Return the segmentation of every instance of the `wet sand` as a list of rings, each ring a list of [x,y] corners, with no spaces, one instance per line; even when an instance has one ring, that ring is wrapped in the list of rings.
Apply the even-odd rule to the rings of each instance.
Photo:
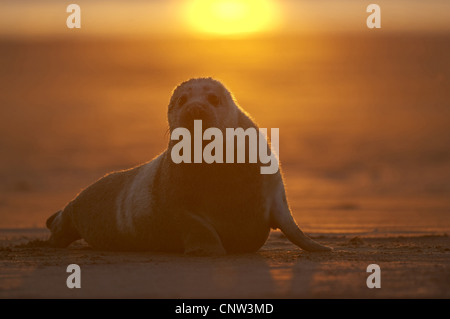
[[[315,239],[335,248],[332,253],[310,253],[300,250],[289,242],[280,232],[274,231],[267,242],[257,253],[216,257],[192,257],[175,254],[95,251],[82,241],[78,241],[66,249],[39,247],[48,235],[47,230],[38,229],[25,231],[3,231],[0,246],[0,298],[450,298],[450,241],[446,234],[433,236],[369,238],[338,236],[322,236]],[[81,267],[81,289],[69,289],[66,285],[66,267],[73,262]],[[366,280],[369,275],[366,271],[368,264],[378,264],[381,268],[381,289],[367,289]]]

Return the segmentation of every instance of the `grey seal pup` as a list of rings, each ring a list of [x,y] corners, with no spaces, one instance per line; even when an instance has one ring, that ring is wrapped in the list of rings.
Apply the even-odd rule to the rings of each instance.
[[[82,238],[95,249],[116,250],[139,250],[169,252],[181,252],[194,255],[223,255],[229,253],[255,252],[266,242],[271,228],[279,228],[292,243],[307,251],[327,251],[331,249],[312,240],[303,233],[293,219],[286,197],[283,179],[279,169],[275,174],[260,174],[261,163],[174,163],[170,154],[177,141],[171,139],[166,150],[151,161],[133,168],[108,174],[85,189],[62,210],[52,215],[45,223],[51,232],[49,243],[55,247],[65,247],[74,241]],[[226,128],[258,128],[252,119],[237,104],[232,95],[221,82],[210,78],[195,78],[182,83],[173,91],[168,108],[168,120],[170,132],[179,127],[193,131],[193,121],[201,118],[204,128],[215,127],[225,132]]]

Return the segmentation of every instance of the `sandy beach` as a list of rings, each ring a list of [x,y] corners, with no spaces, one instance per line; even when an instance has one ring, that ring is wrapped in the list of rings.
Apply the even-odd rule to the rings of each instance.
[[[351,237],[321,237],[315,239],[335,248],[332,253],[310,253],[302,251],[293,245],[278,231],[274,231],[262,249],[256,253],[221,257],[192,257],[170,254],[95,251],[81,241],[75,243],[67,249],[56,249],[40,246],[48,234],[44,229],[1,232],[0,253],[0,298],[450,298],[450,241],[446,234],[431,236],[371,238]],[[66,267],[73,262],[81,267],[81,289],[69,289],[66,285]],[[379,264],[381,271],[381,289],[369,289],[366,284],[368,264]]]
[[[450,66],[447,54],[450,44],[448,35],[417,35],[392,34],[372,36],[343,35],[240,39],[99,39],[81,37],[70,39],[0,39],[0,284],[0,298],[450,298],[450,272],[450,211],[449,92]],[[65,249],[51,249],[41,244],[50,234],[44,227],[46,219],[61,208],[84,188],[111,171],[129,168],[149,160],[164,150],[168,141],[166,116],[168,100],[175,85],[188,78],[205,75],[221,79],[232,91],[241,106],[252,115],[260,126],[280,128],[280,156],[289,202],[296,220],[304,231],[320,242],[335,248],[333,253],[307,253],[294,246],[278,232],[273,232],[265,245],[257,253],[216,258],[198,258],[167,254],[94,251],[81,241]],[[82,273],[82,289],[66,288],[66,267],[73,263],[80,265]],[[381,268],[381,289],[369,289],[366,285],[368,264],[378,264]]]

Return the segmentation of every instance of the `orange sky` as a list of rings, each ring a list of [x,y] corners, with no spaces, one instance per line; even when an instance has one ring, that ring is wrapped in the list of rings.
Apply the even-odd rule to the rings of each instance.
[[[79,4],[82,10],[82,29],[77,31],[85,35],[135,36],[153,34],[190,34],[201,35],[208,34],[192,21],[205,24],[217,21],[217,17],[212,17],[208,14],[199,13],[193,14],[191,9],[193,2],[202,0],[155,0],[151,1],[135,0],[126,1],[79,0],[71,2]],[[242,19],[252,19],[247,34],[260,33],[358,32],[368,30],[365,23],[367,16],[366,7],[370,2],[343,0],[300,1],[296,0],[266,0],[262,2],[270,5],[269,9],[265,9],[269,14],[262,23],[250,13]],[[9,36],[63,35],[69,31],[65,24],[67,16],[66,7],[70,2],[55,1],[9,0],[2,0],[0,14],[0,35]],[[433,31],[450,32],[450,1],[442,0],[428,1],[408,0],[386,1],[376,1],[382,8],[382,32],[413,31]],[[257,16],[261,14],[261,5],[252,7]],[[212,0],[218,2],[237,2],[237,0]],[[213,33],[209,36],[221,36],[220,32]],[[253,0],[243,0],[243,2],[258,3]]]

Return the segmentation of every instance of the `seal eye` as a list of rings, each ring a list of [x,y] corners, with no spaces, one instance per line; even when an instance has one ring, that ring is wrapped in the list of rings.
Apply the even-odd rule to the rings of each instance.
[[[178,100],[178,104],[179,106],[183,106],[187,101],[187,97],[186,95],[182,95]]]
[[[214,106],[218,106],[220,102],[220,100],[218,96],[214,94],[209,94],[207,98],[209,103],[213,105]]]

